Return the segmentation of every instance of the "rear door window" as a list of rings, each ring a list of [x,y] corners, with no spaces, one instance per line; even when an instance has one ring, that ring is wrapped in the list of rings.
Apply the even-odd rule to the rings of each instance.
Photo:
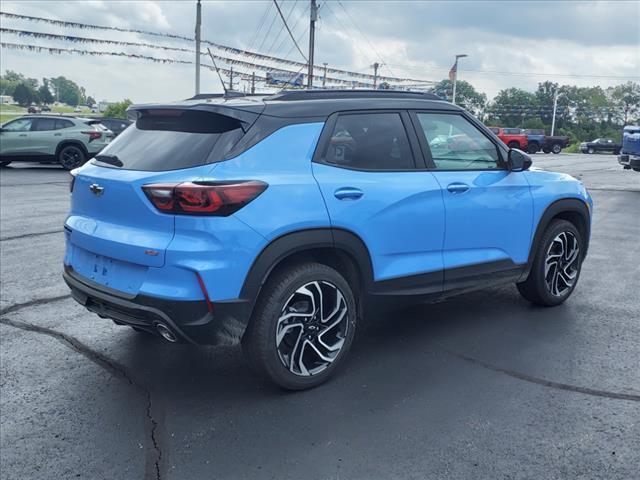
[[[56,118],[39,118],[35,120],[34,127],[31,129],[34,131],[51,131],[56,129]]]
[[[372,171],[385,170],[402,170],[415,168],[414,158],[403,122],[399,113],[362,113],[360,114],[341,114],[337,120],[323,160],[327,163],[347,168]]]
[[[134,124],[127,128],[97,156],[94,162],[102,166],[131,170],[154,171],[166,171],[193,167],[222,160],[224,156],[243,135],[241,122],[230,117],[214,113],[189,110],[149,110],[141,115]],[[116,167],[106,160],[100,163],[100,156],[116,157],[120,166]]]

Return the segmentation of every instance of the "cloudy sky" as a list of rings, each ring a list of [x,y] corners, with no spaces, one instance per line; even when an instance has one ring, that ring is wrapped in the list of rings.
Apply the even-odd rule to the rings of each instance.
[[[640,81],[640,1],[602,2],[572,1],[464,1],[430,2],[319,0],[320,9],[316,40],[316,63],[372,74],[372,62],[384,63],[380,74],[437,81],[446,78],[455,53],[469,54],[460,64],[459,78],[467,80],[491,98],[502,88],[517,87],[533,90],[539,81],[550,80],[567,84],[608,86],[631,80]],[[0,59],[2,71],[9,69],[37,78],[63,75],[77,82],[98,99],[117,100],[127,97],[137,102],[165,101],[189,97],[194,91],[193,66],[155,63],[124,58],[34,53],[3,48]],[[196,0],[172,1],[3,1],[1,11],[66,21],[193,36]],[[283,28],[273,3],[268,1],[203,1],[202,37],[213,42],[304,62]],[[66,28],[45,23],[0,17],[3,28],[178,47],[194,48],[189,42],[126,32]],[[193,60],[193,54],[132,46],[82,44],[1,33],[2,42],[97,51],[124,52],[161,58]],[[304,52],[308,42],[308,0],[280,0],[279,4]],[[202,92],[220,92],[220,84],[213,72],[202,70]]]

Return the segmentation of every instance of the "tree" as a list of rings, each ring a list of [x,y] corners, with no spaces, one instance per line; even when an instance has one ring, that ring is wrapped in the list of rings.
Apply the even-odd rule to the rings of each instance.
[[[92,106],[97,104],[97,103],[93,97],[89,96],[88,96],[86,100],[86,104],[89,106]]]
[[[50,104],[54,101],[53,97],[51,93],[46,85],[42,85],[38,90],[38,93],[40,101],[45,104]]]
[[[487,109],[490,121],[504,127],[523,127],[526,118],[538,116],[540,111],[538,100],[535,94],[527,91],[516,88],[509,88],[500,91],[491,104]]]
[[[629,81],[630,82],[613,87],[609,92],[615,107],[619,108],[622,113],[622,121],[625,126],[633,119],[637,119],[640,115],[640,84],[635,82]]]
[[[123,101],[109,105],[105,110],[103,114],[104,118],[105,117],[126,118],[126,109],[133,103],[128,99],[124,99]]]
[[[13,98],[19,105],[23,106],[27,106],[31,104],[35,99],[33,94],[33,90],[25,83],[19,83],[15,88],[13,94]]]
[[[79,105],[82,99],[82,93],[80,87],[74,82],[65,78],[64,76],[58,76],[60,77],[50,79],[50,83],[54,89],[56,100],[67,104],[73,106]]]
[[[458,80],[456,83],[456,103],[476,115],[480,115],[484,109],[487,99],[486,95],[475,90],[475,89],[470,83],[463,80]],[[451,99],[452,93],[452,83],[447,78],[438,83],[433,89],[433,93],[445,99]]]

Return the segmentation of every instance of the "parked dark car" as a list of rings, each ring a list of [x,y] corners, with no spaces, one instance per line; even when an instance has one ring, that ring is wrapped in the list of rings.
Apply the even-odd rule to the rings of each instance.
[[[570,143],[570,138],[567,136],[546,136],[543,129],[526,129],[523,131],[527,136],[528,141],[527,148],[527,152],[531,154],[537,153],[541,150],[545,153],[552,153],[557,154],[561,152],[563,148],[567,147]]]
[[[50,112],[51,110],[51,108],[47,105],[43,105],[41,108],[41,112]]]
[[[130,120],[118,118],[100,118],[100,123],[113,132],[117,136],[123,131],[132,123]]]
[[[590,142],[584,142],[580,144],[580,151],[583,153],[587,153],[591,154],[601,152],[607,153],[612,153],[618,155],[621,149],[621,145],[618,144],[611,139],[605,138],[600,138],[594,140]]]

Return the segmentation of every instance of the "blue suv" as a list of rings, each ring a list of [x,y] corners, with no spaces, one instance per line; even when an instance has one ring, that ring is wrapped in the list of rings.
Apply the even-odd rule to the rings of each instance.
[[[140,332],[159,334],[168,341],[204,344],[242,344],[251,367],[286,389],[305,389],[323,382],[343,364],[357,328],[373,299],[431,299],[512,282],[527,300],[547,307],[565,302],[575,288],[589,243],[592,200],[582,184],[568,175],[529,169],[531,161],[525,153],[508,147],[466,111],[428,94],[387,91],[296,91],[267,96],[198,96],[186,101],[163,105],[136,105],[129,110],[137,120],[89,163],[73,172],[71,210],[65,223],[66,246],[63,275],[75,299],[90,311]]]

